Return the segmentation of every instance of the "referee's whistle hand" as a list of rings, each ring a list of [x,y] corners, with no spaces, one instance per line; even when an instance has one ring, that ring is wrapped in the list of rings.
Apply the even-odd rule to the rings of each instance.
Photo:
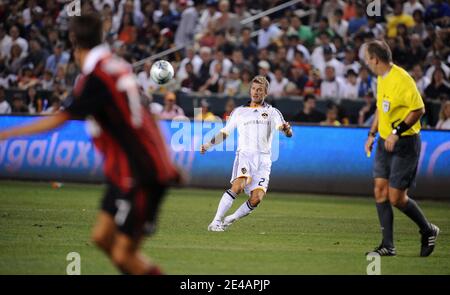
[[[397,135],[392,134],[388,136],[388,137],[385,141],[385,149],[389,152],[393,152],[394,150],[395,145],[399,138]]]

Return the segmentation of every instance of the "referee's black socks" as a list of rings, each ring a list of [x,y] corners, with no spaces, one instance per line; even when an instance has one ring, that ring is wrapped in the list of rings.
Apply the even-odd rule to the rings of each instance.
[[[409,197],[406,206],[402,208],[399,208],[400,210],[417,224],[422,232],[427,232],[431,229],[428,221],[420,208],[414,200],[410,198]]]
[[[393,212],[392,207],[389,201],[386,201],[382,203],[376,203],[376,206],[381,228],[383,240],[382,245],[388,248],[394,248],[393,237]]]

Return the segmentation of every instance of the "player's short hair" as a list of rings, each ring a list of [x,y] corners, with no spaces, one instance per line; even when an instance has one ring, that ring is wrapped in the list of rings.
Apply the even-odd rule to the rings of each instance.
[[[254,77],[251,82],[251,86],[254,83],[258,84],[262,84],[264,87],[266,91],[267,94],[269,90],[269,82],[266,77],[265,77],[261,75],[258,75]]]
[[[84,49],[91,49],[98,45],[102,43],[102,36],[103,32],[102,23],[101,19],[98,14],[94,13],[84,14],[86,15],[76,16],[72,18],[70,26],[75,35],[75,46]]]
[[[384,63],[388,63],[392,62],[392,53],[390,49],[388,44],[384,41],[376,40],[374,40],[367,43],[366,44],[366,48],[368,53],[370,57],[374,57],[374,56]]]

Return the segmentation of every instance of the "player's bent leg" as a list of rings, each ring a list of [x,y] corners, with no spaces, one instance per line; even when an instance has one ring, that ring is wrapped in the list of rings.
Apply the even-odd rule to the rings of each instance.
[[[115,237],[114,242],[112,246],[111,253],[111,257],[113,262],[122,272],[127,274],[142,275],[153,274],[155,275],[162,274],[158,267],[156,265],[152,265],[148,259],[139,252],[140,239],[135,240],[131,238],[127,235],[123,233],[118,232]]]
[[[265,190],[261,188],[257,188],[251,192],[250,197],[247,201],[240,206],[233,214],[226,217],[225,218],[222,226],[224,230],[225,230],[231,226],[234,222],[250,214],[258,205],[262,200],[265,195]]]
[[[392,256],[396,255],[393,239],[393,212],[392,207],[389,201],[389,184],[388,179],[382,178],[374,178],[374,195],[376,206],[378,216],[382,235],[382,240],[381,244],[372,251],[366,253],[366,254],[370,253],[375,252],[382,256]]]
[[[97,221],[93,229],[92,234],[92,239],[95,243],[100,248],[109,255],[111,251],[111,249],[114,239],[115,233],[117,228],[113,218],[110,214],[104,211],[100,211],[97,217]]]
[[[232,183],[232,188],[224,192],[220,201],[215,215],[212,222],[208,226],[208,231],[214,231],[216,232],[223,231],[222,224],[222,220],[226,213],[231,207],[236,197],[243,191],[245,186],[247,183],[247,177],[240,177],[235,179]]]
[[[391,187],[389,187],[389,198],[391,203],[416,223],[420,230],[421,238],[421,245],[420,256],[425,257],[430,255],[434,251],[435,243],[439,234],[440,230],[437,226],[429,222],[420,208],[416,202],[412,199],[407,196],[407,189],[403,190]]]

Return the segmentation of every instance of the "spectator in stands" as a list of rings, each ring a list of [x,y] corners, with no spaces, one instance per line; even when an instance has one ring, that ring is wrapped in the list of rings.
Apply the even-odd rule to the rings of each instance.
[[[310,26],[303,24],[301,18],[295,15],[291,17],[291,24],[292,32],[297,34],[302,43],[308,47],[313,46],[315,41],[315,37],[312,31]],[[291,35],[291,32],[287,33]]]
[[[195,115],[194,120],[205,121],[215,121],[219,119],[209,110],[209,106],[210,107],[208,102],[206,99],[202,99],[200,103],[201,109],[201,111],[197,114]]]
[[[388,38],[392,38],[397,36],[397,29],[399,24],[404,24],[406,27],[411,28],[415,25],[414,20],[411,15],[405,14],[403,11],[403,5],[401,1],[396,1],[394,5],[394,8],[393,15],[389,17],[387,17],[387,36]]]
[[[426,100],[430,99],[434,100],[438,99],[445,100],[450,99],[450,85],[442,68],[436,68],[436,69],[433,74],[431,82],[426,88],[425,90]]]
[[[187,75],[185,68],[185,67],[187,63],[191,63],[191,65],[193,69],[194,74],[198,74],[200,68],[202,63],[202,61],[200,57],[196,52],[194,48],[195,47],[190,47],[186,48],[186,55],[184,59],[180,62],[176,76],[181,82]]]
[[[355,0],[348,0],[344,8],[344,14],[343,18],[348,21],[356,16],[356,11],[357,1]]]
[[[198,24],[196,31],[199,32],[205,31],[207,27],[210,22],[214,23],[214,19],[219,17],[222,13],[217,10],[218,3],[218,0],[207,0],[206,3],[206,7],[207,7],[202,13],[199,19]],[[181,28],[181,23],[180,26]]]
[[[239,46],[242,51],[245,60],[247,60],[253,63],[255,60],[256,55],[257,56],[258,52],[256,44],[251,40],[251,31],[249,28],[245,27],[241,29],[241,39],[240,46]]]
[[[213,20],[216,24],[217,31],[218,30],[223,30],[228,31],[231,29],[232,32],[239,32],[240,27],[238,18],[235,14],[229,11],[230,9],[230,5],[228,0],[220,0],[218,7],[219,7],[220,15],[217,16],[213,18]]]
[[[234,99],[231,98],[227,100],[225,107],[225,111],[222,116],[222,119],[226,121],[231,114],[231,113],[235,108],[235,104]]]
[[[7,101],[6,100],[5,95],[5,91],[3,87],[4,86],[0,86],[0,114],[10,114],[12,111],[11,107]]]
[[[225,80],[224,84],[224,94],[228,96],[233,96],[237,95],[240,89],[241,82],[240,75],[240,71],[237,67],[233,67],[231,70],[229,77]]]
[[[12,99],[12,105],[11,109],[12,113],[22,114],[26,114],[30,112],[29,111],[23,99],[18,95],[14,95]]]
[[[338,107],[334,104],[332,103],[327,107],[326,118],[324,121],[320,122],[320,125],[325,126],[339,126],[342,124],[337,120],[338,116]]]
[[[326,99],[330,99],[335,102],[338,103],[342,97],[343,85],[343,83],[341,79],[336,77],[335,70],[333,66],[326,66],[325,71],[325,78],[322,82],[320,88],[321,97]]]
[[[159,114],[159,118],[161,119],[168,120],[174,119],[178,117],[184,117],[185,115],[183,109],[176,104],[176,97],[175,93],[171,92],[167,92],[165,95],[164,100],[164,107],[163,111]]]
[[[362,4],[358,3],[356,5],[356,16],[349,19],[348,33],[350,36],[354,34],[355,34],[361,30],[367,25],[368,21],[366,16],[366,12],[365,8]]]
[[[410,15],[412,16],[414,12],[418,10],[423,12],[425,10],[423,6],[420,2],[421,1],[413,0],[409,0],[405,2],[403,6],[403,13],[406,14]]]
[[[269,88],[268,95],[278,98],[285,95],[285,93],[286,87],[289,82],[289,80],[285,77],[281,68],[277,67],[274,71],[274,75],[273,79],[271,79]]]
[[[13,43],[10,50],[10,54],[6,60],[5,63],[6,68],[11,74],[18,75],[20,70],[22,67],[24,62],[24,58],[22,56],[22,49],[19,44]]]
[[[286,88],[286,94],[289,95],[303,95],[304,88],[306,83],[308,80],[308,75],[304,70],[303,68],[296,67],[292,67],[290,70],[290,75],[288,76],[289,82],[289,83]]]
[[[371,33],[377,39],[379,39],[384,38],[385,32],[385,31],[382,25],[378,23],[377,22],[377,17],[375,16],[370,16],[369,18],[368,16],[367,26],[365,30],[366,33]]]
[[[415,34],[418,34],[422,40],[425,40],[427,36],[426,25],[424,21],[424,18],[423,11],[417,10],[415,10],[412,15],[415,23],[414,27],[412,28],[411,32]]]
[[[426,88],[430,83],[431,82],[429,78],[423,75],[423,70],[421,65],[419,64],[417,64],[413,66],[412,70],[411,75],[415,81],[417,87],[421,95],[425,98],[425,90]]]
[[[53,80],[53,73],[49,70],[45,70],[43,76],[42,80],[40,82],[41,89],[46,90],[52,90],[54,81]]]
[[[175,34],[175,45],[178,46],[192,45],[194,39],[194,35],[198,32],[204,31],[202,27],[196,28],[198,21],[200,17],[200,12],[203,5],[203,1],[198,0],[194,0],[194,5],[191,7],[185,9],[182,13],[180,22]],[[204,25],[206,26],[209,21],[209,18]],[[199,27],[202,23],[200,19]]]
[[[334,29],[334,25],[337,19],[336,18],[336,11],[340,11],[341,17],[343,16],[343,10],[345,6],[345,2],[341,0],[329,0],[331,1],[327,1],[323,4],[322,11],[322,16],[327,18],[333,29]]]
[[[194,88],[196,83],[197,78],[194,72],[193,66],[192,63],[188,62],[185,66],[185,73],[184,77],[181,82],[181,91],[188,93],[193,91]]]
[[[450,100],[443,101],[439,115],[439,120],[435,127],[437,129],[443,129],[450,130]]]
[[[64,51],[64,45],[61,43],[57,43],[54,49],[54,53],[47,58],[45,69],[51,71],[55,76],[58,66],[61,65],[67,65],[69,61],[70,57],[69,53],[68,53]]]
[[[251,62],[247,60],[244,60],[244,57],[241,49],[237,48],[236,47],[233,51],[232,58],[231,56],[233,67],[236,67],[239,71],[243,71],[245,69],[251,72],[253,72],[253,66]]]
[[[426,7],[425,15],[425,19],[427,22],[431,22],[434,24],[438,24],[442,25],[443,24],[447,21],[450,16],[450,5],[441,0],[434,0],[433,3]]]
[[[213,71],[209,78],[199,89],[200,92],[203,92],[207,94],[214,93],[218,93],[223,92],[223,88],[225,80],[224,76],[223,75],[223,68],[222,63],[218,62],[216,62]]]
[[[304,98],[303,105],[303,109],[293,117],[293,121],[295,122],[308,123],[318,123],[324,120],[325,120],[325,115],[320,112],[316,110],[316,98],[314,94],[307,94]]]
[[[37,39],[31,39],[29,43],[30,47],[30,50],[28,55],[25,60],[25,64],[30,64],[30,62],[33,66],[33,72],[35,76],[39,76],[42,74],[45,67],[45,61],[46,61],[48,57],[48,53],[46,50],[42,49],[42,47],[40,43]]]
[[[12,39],[6,32],[5,27],[3,23],[1,23],[0,26],[0,61],[4,59],[10,54],[10,50],[12,43]]]
[[[258,43],[257,48],[260,49],[268,47],[270,44],[274,42],[280,37],[281,31],[276,25],[272,23],[271,19],[267,16],[261,18],[260,25],[261,25],[261,29],[258,34]]]
[[[42,111],[42,114],[53,114],[58,112],[63,109],[62,106],[62,104],[60,99],[58,96],[54,95],[50,100],[50,105],[46,110]]]
[[[200,57],[202,61],[199,71],[197,75],[198,79],[194,90],[198,90],[201,86],[205,84],[206,82],[210,77],[210,66],[212,61],[211,54],[212,56],[211,48],[207,47],[201,47],[200,50]]]
[[[410,70],[414,67],[413,66],[420,62],[424,61],[427,54],[427,50],[423,47],[422,41],[419,35],[417,34],[412,34],[410,37],[410,46],[408,46],[406,57],[406,67],[409,71]]]
[[[267,78],[270,82],[273,78],[273,74],[270,71],[271,67],[269,62],[266,60],[260,60],[258,64],[258,74],[263,76]]]
[[[343,66],[344,72],[347,73],[347,71],[351,69],[355,71],[358,74],[361,67],[361,66],[359,62],[355,60],[355,52],[354,48],[350,46],[346,46],[345,50],[344,59],[342,62]]]
[[[431,66],[428,68],[425,75],[431,80],[433,75],[434,75],[435,69],[439,68],[444,71],[445,76],[449,77],[450,75],[450,67],[445,63],[444,59],[441,55],[434,53],[432,56]]]
[[[363,126],[371,126],[373,118],[373,116],[376,110],[376,104],[374,100],[374,96],[372,92],[368,92],[364,97],[364,100],[366,104],[360,109],[358,115],[358,125]]]
[[[21,58],[25,58],[27,56],[28,52],[28,41],[20,36],[20,32],[18,26],[14,25],[10,28],[10,32],[11,40],[12,44],[16,44],[20,46],[21,50]]]
[[[247,70],[243,70],[241,73],[240,79],[241,81],[237,95],[247,96],[250,94],[251,80],[251,76],[249,71]]]
[[[244,0],[235,0],[234,7],[234,9],[236,16],[237,31],[234,33],[238,33],[241,31],[242,27],[248,27],[251,31],[253,28],[253,22],[250,22],[244,25],[241,25],[241,21],[247,19],[252,16],[251,15],[246,9],[246,5]]]
[[[29,113],[32,114],[39,113],[43,110],[39,109],[38,108],[38,100],[41,100],[41,99],[37,97],[37,92],[35,88],[36,87],[29,87],[27,90],[25,98],[25,101],[28,106]],[[40,103],[41,107],[42,105],[42,101]]]
[[[339,36],[345,40],[346,40],[347,36],[348,26],[349,25],[347,21],[343,19],[343,12],[342,8],[338,8],[334,11],[332,19],[329,18],[330,23],[332,28],[337,34]]]
[[[233,64],[230,59],[226,57],[223,49],[218,49],[215,54],[215,58],[212,62],[210,66],[210,75],[212,76],[214,73],[216,66],[217,63],[220,63],[222,69],[221,76],[226,77],[229,75],[231,68]]]
[[[304,94],[315,94],[316,96],[320,96],[321,94],[321,83],[322,81],[320,77],[320,71],[316,69],[312,69],[309,73],[307,82],[305,83],[304,90]]]
[[[34,86],[39,83],[39,79],[33,74],[33,68],[32,64],[28,64],[23,66],[20,74],[18,78],[18,88],[23,90],[28,88]]]
[[[355,100],[359,98],[358,93],[358,83],[357,79],[358,75],[357,74],[353,69],[349,69],[346,74],[346,78],[344,82],[343,84],[342,82],[342,89],[341,94],[342,98]]]
[[[374,84],[374,80],[373,76],[369,73],[369,71],[366,67],[362,67],[359,72],[359,76],[358,83],[359,86],[358,91],[358,96],[361,97],[365,97],[369,92],[376,93]]]

